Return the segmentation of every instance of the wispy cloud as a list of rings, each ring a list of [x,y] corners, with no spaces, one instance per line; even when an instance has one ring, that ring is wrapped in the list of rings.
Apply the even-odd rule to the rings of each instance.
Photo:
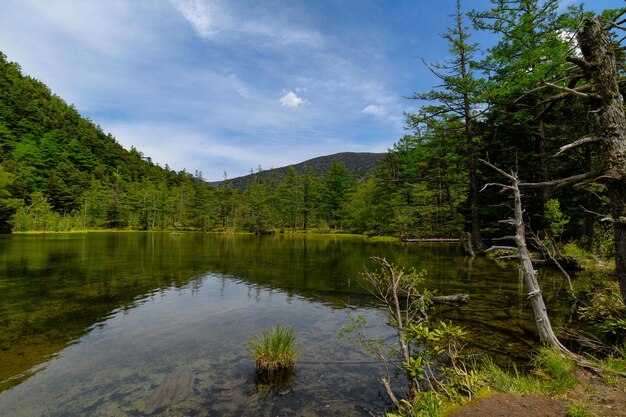
[[[199,37],[204,38],[210,38],[216,33],[215,26],[216,3],[202,0],[172,0],[175,7],[189,23],[193,28]]]
[[[240,40],[251,42],[257,45],[262,44],[269,48],[297,45],[317,48],[323,45],[323,37],[318,31],[296,26],[288,19],[279,17],[274,14],[252,14],[244,8],[236,9],[233,3],[221,3],[216,0],[171,0],[176,9],[191,26],[199,37],[203,39],[215,41],[219,38],[223,40]]]
[[[370,104],[364,108],[361,112],[365,114],[370,114],[372,115],[381,117],[386,115],[386,111],[380,106],[375,104]]]

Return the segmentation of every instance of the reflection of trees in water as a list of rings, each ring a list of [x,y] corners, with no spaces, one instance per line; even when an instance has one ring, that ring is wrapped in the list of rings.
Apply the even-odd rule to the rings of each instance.
[[[34,236],[13,236],[0,239],[0,310],[3,316],[0,331],[0,382],[21,373],[45,361],[69,343],[85,334],[94,324],[106,320],[116,309],[133,309],[140,300],[168,288],[189,288],[196,294],[209,274],[222,280],[222,287],[234,279],[249,286],[250,296],[258,298],[267,288],[339,309],[375,305],[375,301],[362,287],[360,273],[370,256],[382,256],[399,265],[428,271],[425,285],[441,294],[468,293],[472,295],[469,306],[445,315],[476,331],[477,339],[483,338],[482,345],[496,345],[494,338],[502,336],[502,344],[514,334],[518,345],[534,338],[526,333],[525,301],[517,292],[515,268],[499,265],[481,258],[469,263],[456,246],[448,245],[371,243],[365,239],[333,236],[226,236],[197,233],[175,234],[166,233],[127,232]],[[509,317],[482,315],[480,309],[501,307],[502,296],[512,300],[518,308],[510,310]],[[544,291],[549,304],[559,303],[558,287],[545,286]],[[552,320],[558,325],[560,316]]]

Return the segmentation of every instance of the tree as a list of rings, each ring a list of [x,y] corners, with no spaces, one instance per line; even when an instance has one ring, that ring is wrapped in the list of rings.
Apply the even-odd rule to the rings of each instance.
[[[587,84],[577,88],[575,84],[567,87],[551,86],[561,90],[566,94],[574,94],[590,101],[596,115],[596,128],[592,135],[577,140],[561,148],[562,151],[593,143],[598,143],[598,171],[583,174],[587,177],[595,177],[594,181],[605,185],[610,199],[611,216],[605,219],[613,223],[615,236],[614,245],[617,278],[624,303],[626,305],[626,118],[623,99],[620,90],[620,79],[616,59],[616,46],[611,43],[607,31],[614,27],[626,30],[619,25],[624,22],[607,21],[597,18],[589,18],[584,21],[582,29],[577,36],[583,57],[571,56],[567,59],[578,67]],[[626,13],[624,8],[615,20]]]
[[[434,64],[429,68],[443,83],[440,87],[425,93],[416,93],[411,98],[433,102],[434,104],[423,108],[419,114],[410,116],[409,121],[410,125],[415,126],[420,122],[443,115],[462,122],[467,155],[467,168],[469,184],[468,190],[469,194],[468,199],[470,210],[469,230],[473,249],[480,251],[484,248],[480,227],[479,197],[477,164],[478,152],[476,120],[480,113],[478,109],[482,102],[483,80],[475,78],[473,69],[474,63],[474,56],[478,50],[478,45],[469,43],[469,29],[464,25],[461,7],[461,1],[457,0],[455,22],[442,37],[451,45],[449,51],[452,58],[444,64]]]
[[[558,16],[559,0],[492,0],[493,8],[482,12],[473,11],[470,15],[475,27],[501,35],[499,42],[489,50],[489,55],[481,65],[489,74],[488,96],[491,116],[490,124],[507,126],[492,135],[508,142],[514,141],[517,153],[526,155],[521,162],[533,168],[528,171],[531,179],[537,182],[548,181],[550,171],[546,149],[548,116],[553,106],[552,102],[542,100],[546,98],[545,90],[535,88],[543,80],[556,80],[564,78],[568,64],[564,61],[572,46],[570,40],[573,29],[569,23],[582,13],[580,9],[572,8],[564,15]],[[550,196],[550,187],[538,188],[537,200],[540,219]]]
[[[489,186],[497,186],[512,193],[513,195],[513,203],[512,207],[514,215],[512,219],[502,221],[515,227],[515,235],[505,238],[515,242],[515,247],[507,246],[492,246],[488,251],[498,250],[516,253],[519,260],[525,286],[526,286],[540,340],[542,343],[547,344],[563,352],[571,354],[560,342],[554,333],[548,316],[547,311],[540,287],[537,278],[537,273],[534,268],[526,242],[526,236],[520,187],[522,184],[518,176],[517,172],[508,173],[486,161],[481,161],[509,180],[509,184],[492,183],[486,184],[483,189]]]
[[[353,191],[355,183],[351,173],[342,162],[333,161],[327,173],[323,178],[320,196],[320,201],[321,205],[320,210],[322,214],[327,220],[331,226],[338,227],[342,216],[342,210],[343,206],[348,200],[349,195]]]
[[[5,233],[10,231],[10,220],[22,203],[20,199],[13,197],[10,189],[15,180],[15,176],[11,173],[6,171],[2,165],[0,165],[0,233]]]
[[[394,146],[398,151],[400,177],[397,179],[404,182],[407,203],[414,207],[420,223],[414,226],[412,231],[416,231],[422,236],[442,237],[457,236],[463,232],[463,218],[459,213],[461,208],[467,200],[467,177],[465,152],[465,143],[460,138],[463,125],[458,119],[443,116],[436,118],[431,118],[422,122],[410,140],[405,137],[400,146]]]
[[[277,188],[278,209],[281,220],[281,224],[289,228],[293,231],[297,229],[300,222],[300,217],[302,210],[304,195],[303,185],[300,177],[293,166],[289,166],[287,172],[281,180]]]

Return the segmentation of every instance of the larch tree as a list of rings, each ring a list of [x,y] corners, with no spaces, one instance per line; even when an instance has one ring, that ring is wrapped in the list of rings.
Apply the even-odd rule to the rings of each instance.
[[[546,96],[546,90],[534,88],[543,80],[556,80],[564,78],[568,64],[565,59],[571,51],[571,29],[568,24],[572,21],[568,15],[580,15],[580,8],[571,8],[566,14],[558,15],[559,0],[492,0],[493,7],[488,11],[471,11],[470,16],[476,28],[489,31],[500,36],[498,43],[489,49],[489,54],[481,65],[489,77],[488,94],[491,116],[496,123],[502,123],[512,127],[516,134],[512,138],[509,131],[504,133],[506,141],[516,140],[516,151],[532,156],[530,163],[536,168],[528,173],[531,179],[538,182],[545,182],[551,177],[546,148],[548,123],[546,119],[552,107],[552,102],[544,100]],[[546,186],[537,190],[538,213],[543,214],[545,205],[550,198],[550,187]]]
[[[462,122],[462,129],[466,147],[468,179],[468,199],[470,215],[469,228],[471,246],[468,251],[472,254],[476,251],[482,251],[484,246],[481,234],[480,221],[478,175],[478,148],[477,119],[480,114],[477,110],[482,103],[481,93],[484,86],[484,81],[474,76],[474,57],[478,50],[478,45],[469,41],[469,28],[464,25],[461,2],[457,0],[454,24],[442,36],[448,42],[451,59],[443,63],[435,63],[428,67],[434,75],[442,81],[442,85],[426,93],[415,93],[411,98],[433,103],[422,108],[419,114],[409,116],[409,124],[413,127],[426,120],[446,116],[450,120]]]

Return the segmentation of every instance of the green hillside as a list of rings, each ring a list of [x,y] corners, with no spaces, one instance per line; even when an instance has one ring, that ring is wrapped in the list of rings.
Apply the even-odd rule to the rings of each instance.
[[[136,149],[126,150],[109,134],[104,133],[101,128],[79,114],[76,109],[51,92],[47,86],[31,77],[23,75],[19,64],[8,62],[4,54],[0,54],[0,227],[4,231],[13,230],[66,230],[78,228],[123,227],[146,228],[150,227],[199,226],[190,220],[187,202],[211,191],[209,186],[188,173],[178,173],[158,166]],[[193,205],[199,209],[203,208],[196,200]]]

